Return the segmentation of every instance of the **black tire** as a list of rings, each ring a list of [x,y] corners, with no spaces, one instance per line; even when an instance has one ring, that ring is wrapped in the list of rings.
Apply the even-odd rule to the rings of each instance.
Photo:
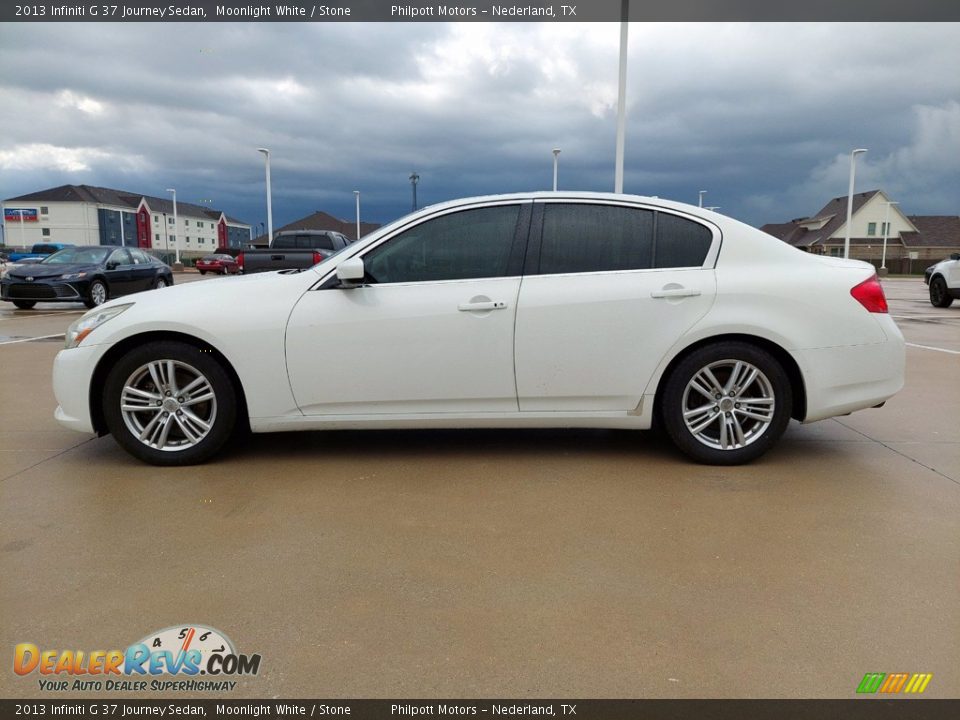
[[[199,274],[204,275],[206,274],[206,270],[201,270],[200,269]]]
[[[949,293],[945,279],[941,276],[937,276],[931,280],[929,288],[929,298],[932,305],[941,308],[946,308],[950,307],[954,299]]]
[[[133,456],[150,464],[165,466],[180,466],[202,463],[217,453],[231,436],[237,423],[237,399],[234,387],[227,372],[213,354],[188,344],[174,341],[158,341],[134,348],[115,363],[106,380],[103,392],[103,409],[107,428],[119,444]],[[175,363],[175,385],[182,389],[198,376],[202,376],[209,387],[201,386],[196,392],[213,395],[213,401],[190,403],[190,395],[180,396],[185,405],[180,406],[176,394],[159,391],[148,368],[149,363],[162,362],[167,368],[166,360]],[[154,401],[143,399],[144,410],[125,414],[121,408],[124,387],[129,383],[140,390],[156,394],[164,403],[171,402],[155,410],[150,407]],[[187,412],[208,422],[209,429],[193,438],[188,437],[185,423],[189,423],[193,431],[202,426],[183,416]],[[154,432],[147,436],[152,442],[141,441],[135,431],[141,428],[146,431],[154,417],[158,419]],[[167,433],[161,432],[165,422],[170,428]],[[160,374],[162,380],[170,373],[166,371]]]
[[[84,301],[85,306],[92,309],[106,302],[109,298],[109,291],[108,287],[104,281],[100,279],[93,280],[88,289],[87,297]]]
[[[666,380],[659,410],[667,434],[679,449],[697,462],[714,465],[736,465],[749,462],[761,456],[779,440],[790,420],[792,409],[792,393],[789,378],[780,363],[767,351],[748,343],[736,341],[724,341],[698,348],[680,361]],[[710,398],[693,388],[693,380],[707,369],[720,386],[709,381],[699,384],[710,391]],[[736,392],[725,392],[734,370],[739,367],[739,379],[750,381]],[[747,412],[755,412],[764,419],[745,416]],[[750,379],[753,368],[759,372]],[[695,413],[685,419],[684,412]]]
[[[36,305],[36,301],[24,300],[14,300],[13,303],[18,309],[26,310],[31,309]]]
[[[161,289],[169,286],[173,284],[165,277],[163,276],[158,276],[155,280],[153,284],[153,289]]]

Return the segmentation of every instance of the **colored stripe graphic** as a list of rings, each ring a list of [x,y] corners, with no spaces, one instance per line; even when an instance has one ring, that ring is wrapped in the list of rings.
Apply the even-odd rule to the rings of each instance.
[[[903,687],[909,677],[909,673],[890,673],[878,692],[883,693],[898,693]]]
[[[876,693],[893,694],[901,693],[920,694],[924,692],[932,679],[933,673],[866,673],[855,691],[861,694],[872,694]]]
[[[923,693],[932,678],[932,673],[914,673],[910,679],[904,691],[906,693],[912,693],[916,694]]]
[[[886,677],[884,673],[866,673],[856,691],[858,693],[866,693],[871,694],[877,692]]]

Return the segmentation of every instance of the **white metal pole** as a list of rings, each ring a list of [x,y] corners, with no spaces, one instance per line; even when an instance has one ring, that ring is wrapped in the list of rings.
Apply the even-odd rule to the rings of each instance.
[[[272,207],[271,173],[270,162],[270,150],[266,148],[259,148],[258,151],[264,154],[265,158],[266,196],[267,194],[267,219],[268,241],[268,246],[272,246],[273,234]]]
[[[178,215],[176,195],[176,190],[173,188],[168,188],[167,191],[172,193],[175,234],[174,232],[175,252],[175,263],[180,264],[180,244],[181,230],[178,224]]]
[[[120,219],[121,241],[121,246],[125,248],[125,242],[124,221],[123,212],[121,209],[119,212]]]
[[[856,157],[860,154],[867,152],[867,149],[856,149],[851,152],[848,195],[847,212],[845,231],[844,258],[849,258],[853,198],[855,182]]]
[[[552,150],[553,156],[553,184],[552,188],[555,193],[558,188],[558,157],[561,151],[561,148],[555,148]]]
[[[700,189],[699,194],[698,206],[702,208],[703,206],[703,198],[704,196],[707,192],[707,190],[701,190]]]
[[[618,104],[616,148],[615,173],[615,193],[623,193],[624,169],[626,114],[626,86],[627,64],[628,29],[629,0],[622,0],[621,9],[620,42],[619,69]]]
[[[361,221],[360,218],[360,190],[354,190],[356,205],[356,239],[359,240],[361,231],[360,228]]]

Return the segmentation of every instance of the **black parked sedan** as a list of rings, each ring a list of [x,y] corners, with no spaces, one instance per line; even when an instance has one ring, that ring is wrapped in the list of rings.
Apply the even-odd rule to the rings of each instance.
[[[30,309],[38,302],[82,302],[90,308],[96,307],[111,298],[150,289],[161,288],[174,284],[171,268],[138,248],[107,246],[83,246],[63,249],[34,264],[23,265],[9,271],[0,283],[0,300],[11,302],[20,309]]]

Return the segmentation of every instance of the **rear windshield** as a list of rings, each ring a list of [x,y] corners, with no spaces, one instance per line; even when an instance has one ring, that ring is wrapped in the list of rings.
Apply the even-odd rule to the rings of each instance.
[[[320,249],[333,250],[334,248],[332,239],[327,234],[298,234],[294,235],[282,235],[276,238],[272,247],[279,249]]]

